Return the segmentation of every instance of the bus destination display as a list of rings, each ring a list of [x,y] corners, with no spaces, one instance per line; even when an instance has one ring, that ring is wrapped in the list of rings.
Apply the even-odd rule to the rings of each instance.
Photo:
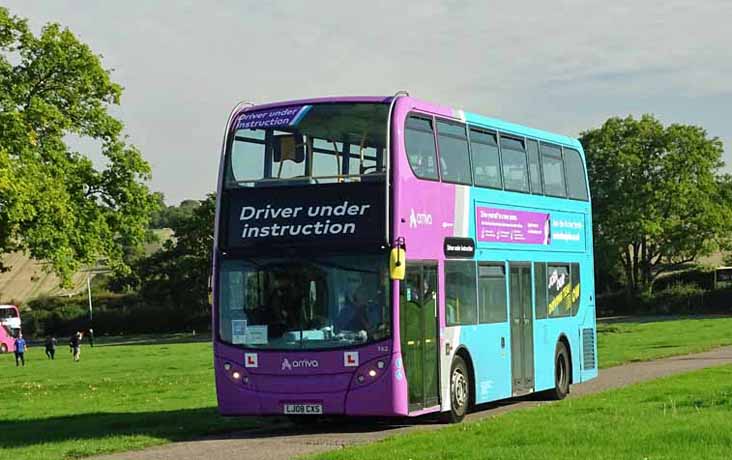
[[[270,244],[275,245],[294,245],[329,242],[337,245],[344,244],[382,243],[384,239],[384,184],[362,184],[326,184],[310,187],[300,187],[290,190],[279,187],[273,188],[255,188],[231,191],[227,231],[224,246],[228,248],[244,248]]]

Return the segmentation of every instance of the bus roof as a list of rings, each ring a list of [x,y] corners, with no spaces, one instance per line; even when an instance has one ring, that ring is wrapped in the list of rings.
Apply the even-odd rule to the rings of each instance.
[[[581,149],[581,145],[576,138],[537,129],[491,117],[452,108],[454,118],[462,119],[469,124],[492,128],[512,134],[536,138]],[[259,110],[283,106],[325,103],[337,103],[341,102],[350,103],[390,103],[395,96],[330,96],[326,97],[280,101],[240,108],[236,116],[243,112],[250,110]],[[418,102],[431,103],[427,101],[409,96],[403,96]]]

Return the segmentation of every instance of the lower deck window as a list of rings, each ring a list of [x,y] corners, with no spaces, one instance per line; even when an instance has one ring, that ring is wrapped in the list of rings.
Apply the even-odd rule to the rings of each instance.
[[[506,303],[507,305],[505,266],[502,264],[481,264],[478,269],[479,273],[478,292],[479,290],[479,323],[493,323],[506,322],[507,318]]]
[[[454,325],[475,324],[477,318],[476,303],[476,280],[475,263],[472,261],[447,261],[445,264],[445,279],[446,319],[447,325]]]

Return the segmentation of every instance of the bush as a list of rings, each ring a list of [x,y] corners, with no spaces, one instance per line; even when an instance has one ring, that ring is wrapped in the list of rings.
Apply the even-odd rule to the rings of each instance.
[[[693,314],[711,314],[732,313],[732,288],[718,289],[703,289],[694,283],[677,283],[655,293],[636,296],[630,296],[624,291],[607,294],[598,295],[596,300],[597,316],[601,317],[621,315]]]
[[[30,309],[23,312],[23,330],[26,335],[37,338],[52,334],[58,337],[70,336],[75,331],[84,331],[93,326],[96,335],[106,334],[113,335],[121,335],[147,333],[165,333],[189,331],[193,329],[204,331],[210,330],[210,316],[206,314],[190,317],[173,306],[167,305],[151,305],[142,301],[138,294],[122,295],[107,294],[95,297],[93,305],[93,322],[89,320],[88,301],[86,296],[62,297],[45,297],[29,302]]]

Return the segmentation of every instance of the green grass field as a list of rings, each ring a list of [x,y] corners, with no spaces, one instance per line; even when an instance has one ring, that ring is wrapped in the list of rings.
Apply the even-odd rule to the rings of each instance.
[[[16,369],[12,355],[0,355],[0,369],[3,395],[0,410],[0,459],[66,459],[140,448],[162,443],[248,428],[258,423],[271,423],[271,418],[261,422],[253,419],[227,419],[217,415],[213,377],[211,344],[207,342],[179,343],[190,338],[177,336],[149,336],[125,339],[125,345],[106,345],[91,349],[84,344],[81,363],[73,363],[67,347],[59,346],[56,362],[47,361],[41,347],[32,347],[27,354],[27,367]],[[719,345],[732,343],[732,319],[707,319],[639,324],[600,325],[598,340],[601,366],[623,362],[704,350]],[[549,430],[555,436],[564,436],[560,424]]]
[[[632,323],[598,324],[598,356],[600,368],[604,368],[635,361],[644,361],[666,357],[705,351],[721,346],[732,345],[732,318],[714,318],[712,319],[686,319],[640,323]]]
[[[320,460],[383,459],[546,459],[646,459],[650,460],[669,459],[728,459],[732,457],[732,365],[672,377],[576,399],[569,399],[558,403],[509,413],[475,422],[452,426],[437,431],[427,430],[390,438],[373,444],[331,452],[314,457]]]
[[[233,419],[220,417],[217,413],[212,367],[212,352],[210,343],[166,343],[157,345],[138,345],[82,347],[80,363],[73,363],[67,347],[58,347],[55,361],[47,361],[42,347],[32,347],[27,353],[27,366],[16,369],[13,355],[0,355],[0,371],[2,375],[2,404],[0,408],[0,459],[65,459],[132,449],[205,435],[251,427],[255,422],[251,419]]]

